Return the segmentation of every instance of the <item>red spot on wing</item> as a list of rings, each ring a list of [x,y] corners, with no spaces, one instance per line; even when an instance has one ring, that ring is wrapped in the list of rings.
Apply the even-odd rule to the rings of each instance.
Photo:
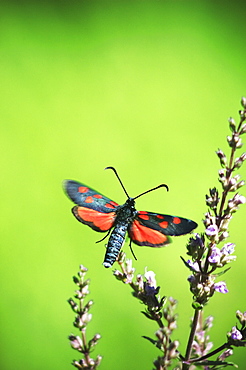
[[[116,215],[114,212],[106,213],[99,212],[95,210],[83,207],[74,207],[74,211],[75,215],[79,220],[80,221],[89,224],[93,224],[88,226],[94,227],[93,226],[99,229],[99,231],[106,231],[112,228],[113,225],[115,220]]]
[[[167,228],[168,226],[168,222],[167,221],[163,221],[159,223],[159,226],[163,228]]]
[[[88,192],[89,189],[87,188],[89,187],[81,186],[78,188],[78,190],[80,193],[84,193]]]
[[[138,212],[138,217],[144,220],[149,220],[149,216],[147,212],[143,211],[139,211],[141,212]]]
[[[119,205],[115,202],[113,201],[110,201],[110,204],[116,207],[117,206]]]
[[[164,219],[164,216],[160,214],[157,214],[156,216],[157,218]]]
[[[176,224],[180,224],[181,223],[181,219],[178,217],[173,217],[173,223]]]
[[[117,207],[119,205],[115,202],[113,201],[109,201],[111,202],[105,204],[105,207],[113,209]]]
[[[94,201],[92,196],[88,196],[85,200],[86,203],[92,203]]]
[[[129,235],[131,239],[134,243],[139,245],[141,246],[160,247],[164,245],[169,243],[169,240],[167,236],[163,234],[158,231],[145,226],[141,225],[141,223],[136,220],[132,223],[131,227],[129,231]]]
[[[113,209],[114,208],[115,208],[112,204],[108,203],[107,204],[106,202],[105,207]]]
[[[99,199],[104,197],[100,194],[94,194],[93,196],[94,198],[98,198]]]

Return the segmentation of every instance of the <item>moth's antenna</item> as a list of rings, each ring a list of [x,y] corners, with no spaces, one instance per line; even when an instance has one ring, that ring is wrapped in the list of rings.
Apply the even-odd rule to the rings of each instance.
[[[131,239],[130,242],[129,246],[132,254],[135,260],[137,260],[137,258],[133,251],[132,247],[131,246]]]
[[[169,191],[169,189],[167,185],[165,184],[160,184],[159,186],[155,187],[144,192],[133,198],[134,200],[145,194],[155,190],[159,188],[164,187],[168,190],[166,191]]]
[[[113,167],[109,167],[111,166],[107,167],[106,166],[105,170],[108,169],[114,170],[113,171],[118,179],[127,197],[130,198],[120,178],[115,168]]]

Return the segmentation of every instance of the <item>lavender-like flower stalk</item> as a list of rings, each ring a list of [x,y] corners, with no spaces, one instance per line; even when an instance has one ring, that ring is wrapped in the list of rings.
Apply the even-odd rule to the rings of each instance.
[[[118,263],[121,270],[114,271],[114,274],[117,279],[130,286],[133,290],[133,296],[146,306],[146,310],[142,312],[146,318],[156,322],[159,328],[155,333],[155,339],[146,336],[142,336],[149,341],[161,351],[161,355],[154,362],[155,369],[165,369],[172,365],[173,361],[179,359],[179,353],[178,349],[179,343],[177,340],[171,341],[171,335],[177,326],[176,321],[178,316],[174,313],[177,305],[177,301],[171,297],[168,298],[159,296],[159,291],[160,287],[157,285],[154,272],[146,269],[143,275],[138,274],[135,278],[135,270],[132,266],[132,260],[126,259],[125,254],[121,251],[118,257]]]
[[[91,340],[87,341],[86,335],[86,331],[87,325],[92,319],[92,314],[89,313],[90,309],[93,304],[93,301],[88,301],[86,304],[84,301],[86,297],[89,293],[89,279],[85,280],[85,276],[87,272],[87,268],[80,264],[80,270],[78,273],[78,277],[76,276],[73,277],[73,281],[78,287],[76,291],[74,296],[75,300],[71,298],[68,301],[73,311],[76,315],[73,325],[80,331],[80,335],[75,336],[72,333],[69,337],[71,347],[79,352],[83,354],[83,358],[79,360],[73,360],[72,365],[79,369],[93,370],[97,369],[101,361],[102,357],[98,356],[94,359],[90,357],[90,353],[97,343],[100,338],[100,334],[95,334]]]
[[[233,255],[235,248],[235,243],[225,242],[229,235],[228,227],[233,215],[238,209],[241,204],[245,203],[245,197],[239,194],[238,191],[244,184],[244,180],[240,180],[240,174],[234,174],[242,165],[246,158],[246,153],[241,154],[238,158],[235,158],[236,151],[242,147],[242,140],[241,136],[246,132],[246,99],[243,97],[241,101],[243,109],[239,112],[240,116],[240,121],[238,127],[232,118],[229,119],[229,126],[233,135],[226,137],[230,148],[229,159],[226,155],[220,148],[216,153],[219,158],[222,169],[219,170],[219,181],[222,187],[221,195],[217,188],[211,188],[206,196],[206,203],[208,210],[203,221],[205,228],[205,232],[191,237],[187,245],[188,255],[192,258],[186,261],[182,258],[183,261],[192,273],[188,279],[193,297],[194,318],[193,319],[185,359],[184,370],[189,369],[189,364],[194,363],[202,365],[211,356],[224,349],[227,351],[216,360],[220,362],[232,353],[231,347],[240,341],[244,341],[244,336],[238,328],[234,327],[228,337],[228,342],[223,345],[209,354],[201,356],[201,352],[197,348],[195,338],[197,334],[199,323],[202,319],[202,310],[216,291],[224,294],[229,292],[225,282],[215,280],[230,269],[227,268],[220,272],[216,272],[237,258]],[[213,363],[216,369],[217,362]],[[231,197],[229,194],[236,193]]]
[[[239,175],[233,173],[241,167],[246,158],[246,153],[241,154],[238,158],[235,158],[236,151],[242,147],[242,134],[246,133],[246,99],[242,98],[243,109],[239,112],[240,120],[238,127],[232,118],[229,119],[229,126],[233,135],[226,137],[230,148],[229,159],[220,148],[216,153],[222,167],[219,171],[219,181],[222,187],[221,193],[216,187],[209,189],[209,193],[206,197],[206,204],[208,208],[203,221],[205,229],[204,233],[192,235],[187,245],[187,253],[191,259],[187,260],[181,257],[184,263],[191,273],[188,279],[193,297],[194,316],[192,322],[186,352],[184,356],[178,351],[178,341],[171,339],[171,335],[176,326],[176,318],[171,309],[172,305],[169,297],[169,305],[165,308],[164,306],[168,301],[165,297],[159,298],[159,289],[156,285],[154,272],[149,271],[143,275],[138,275],[134,278],[135,270],[132,266],[132,260],[126,260],[123,252],[117,257],[121,270],[113,272],[116,278],[126,284],[130,285],[133,290],[133,295],[148,307],[144,313],[147,318],[156,321],[160,329],[156,332],[157,340],[145,337],[162,351],[162,355],[154,363],[155,369],[164,370],[171,366],[173,359],[181,361],[174,370],[192,370],[198,366],[202,366],[207,369],[209,365],[215,370],[227,365],[226,358],[232,354],[232,346],[245,346],[246,331],[245,324],[246,314],[237,313],[242,328],[233,327],[226,342],[218,348],[210,352],[213,344],[209,340],[208,330],[212,327],[212,317],[207,318],[204,322],[202,316],[203,308],[215,293],[228,293],[228,289],[225,281],[216,279],[227,272],[229,268],[222,269],[237,258],[234,254],[236,244],[225,241],[229,236],[228,227],[233,215],[238,209],[241,204],[245,203],[245,197],[237,192],[244,184]],[[209,357],[220,353],[216,360],[211,361]],[[171,315],[165,315],[166,310],[171,310]],[[163,317],[167,320],[164,325]],[[236,194],[230,196],[231,192]]]

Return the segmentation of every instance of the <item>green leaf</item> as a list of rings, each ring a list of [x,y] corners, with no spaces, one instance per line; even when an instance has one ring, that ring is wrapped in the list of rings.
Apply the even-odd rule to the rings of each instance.
[[[205,360],[207,361],[197,362],[192,362],[192,365],[201,366],[217,366],[212,368],[214,369],[212,370],[218,370],[226,367],[227,366],[232,366],[236,368],[238,368],[238,366],[232,362],[224,362],[217,360],[214,361],[210,360]]]
[[[193,267],[188,264],[182,256],[180,256],[180,257],[187,268],[192,272],[198,273],[197,272]]]
[[[201,304],[195,301],[195,302],[192,303],[192,307],[196,310],[199,309],[197,310],[202,310],[204,306],[204,305]]]
[[[218,273],[212,275],[215,277],[218,277],[224,274],[232,268],[230,267]]]
[[[146,336],[141,336],[145,339],[146,339],[156,346],[157,345],[157,341],[151,338]]]

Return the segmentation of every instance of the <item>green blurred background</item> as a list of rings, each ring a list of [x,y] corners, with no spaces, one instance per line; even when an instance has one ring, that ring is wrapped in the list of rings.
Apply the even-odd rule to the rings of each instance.
[[[198,231],[203,231],[202,219],[206,209],[204,198],[209,187],[217,186],[218,161],[214,152],[219,148],[228,151],[225,138],[229,133],[227,119],[230,115],[237,119],[241,96],[246,95],[245,50],[245,3],[218,1],[150,1],[83,1],[1,2],[0,9],[1,143],[1,230],[2,293],[1,299],[1,369],[68,369],[72,360],[80,357],[70,348],[67,337],[71,332],[77,333],[72,327],[73,315],[66,301],[74,292],[72,277],[78,270],[79,264],[84,264],[89,270],[91,298],[95,303],[92,309],[93,319],[88,328],[89,337],[98,332],[103,336],[94,353],[103,355],[102,369],[151,369],[153,360],[159,353],[142,335],[152,336],[157,328],[139,312],[144,308],[130,296],[130,289],[114,279],[111,270],[103,268],[104,243],[94,244],[102,236],[75,221],[70,211],[72,204],[64,195],[61,185],[63,178],[76,179],[87,184],[120,203],[125,202],[125,196],[113,173],[103,170],[107,165],[116,167],[130,195],[134,196],[163,182],[169,184],[170,192],[161,189],[138,199],[137,209],[177,215],[196,220],[199,224]],[[143,273],[145,266],[155,271],[163,295],[170,295],[178,299],[179,325],[176,335],[184,352],[188,334],[189,320],[192,314],[191,303],[186,270],[180,259],[180,255],[184,256],[187,236],[173,239],[173,244],[163,249],[133,247],[138,259],[134,264],[138,273]],[[225,277],[230,294],[216,294],[204,312],[215,317],[215,325],[211,332],[211,339],[216,346],[224,343],[226,334],[236,322],[235,313],[236,309],[245,310],[245,247],[245,220],[246,210],[244,206],[231,222],[230,241],[236,243],[237,260]],[[246,357],[244,349],[236,349],[233,359],[244,370]],[[130,259],[131,254],[126,244],[124,249]],[[245,168],[240,171],[245,178]]]

